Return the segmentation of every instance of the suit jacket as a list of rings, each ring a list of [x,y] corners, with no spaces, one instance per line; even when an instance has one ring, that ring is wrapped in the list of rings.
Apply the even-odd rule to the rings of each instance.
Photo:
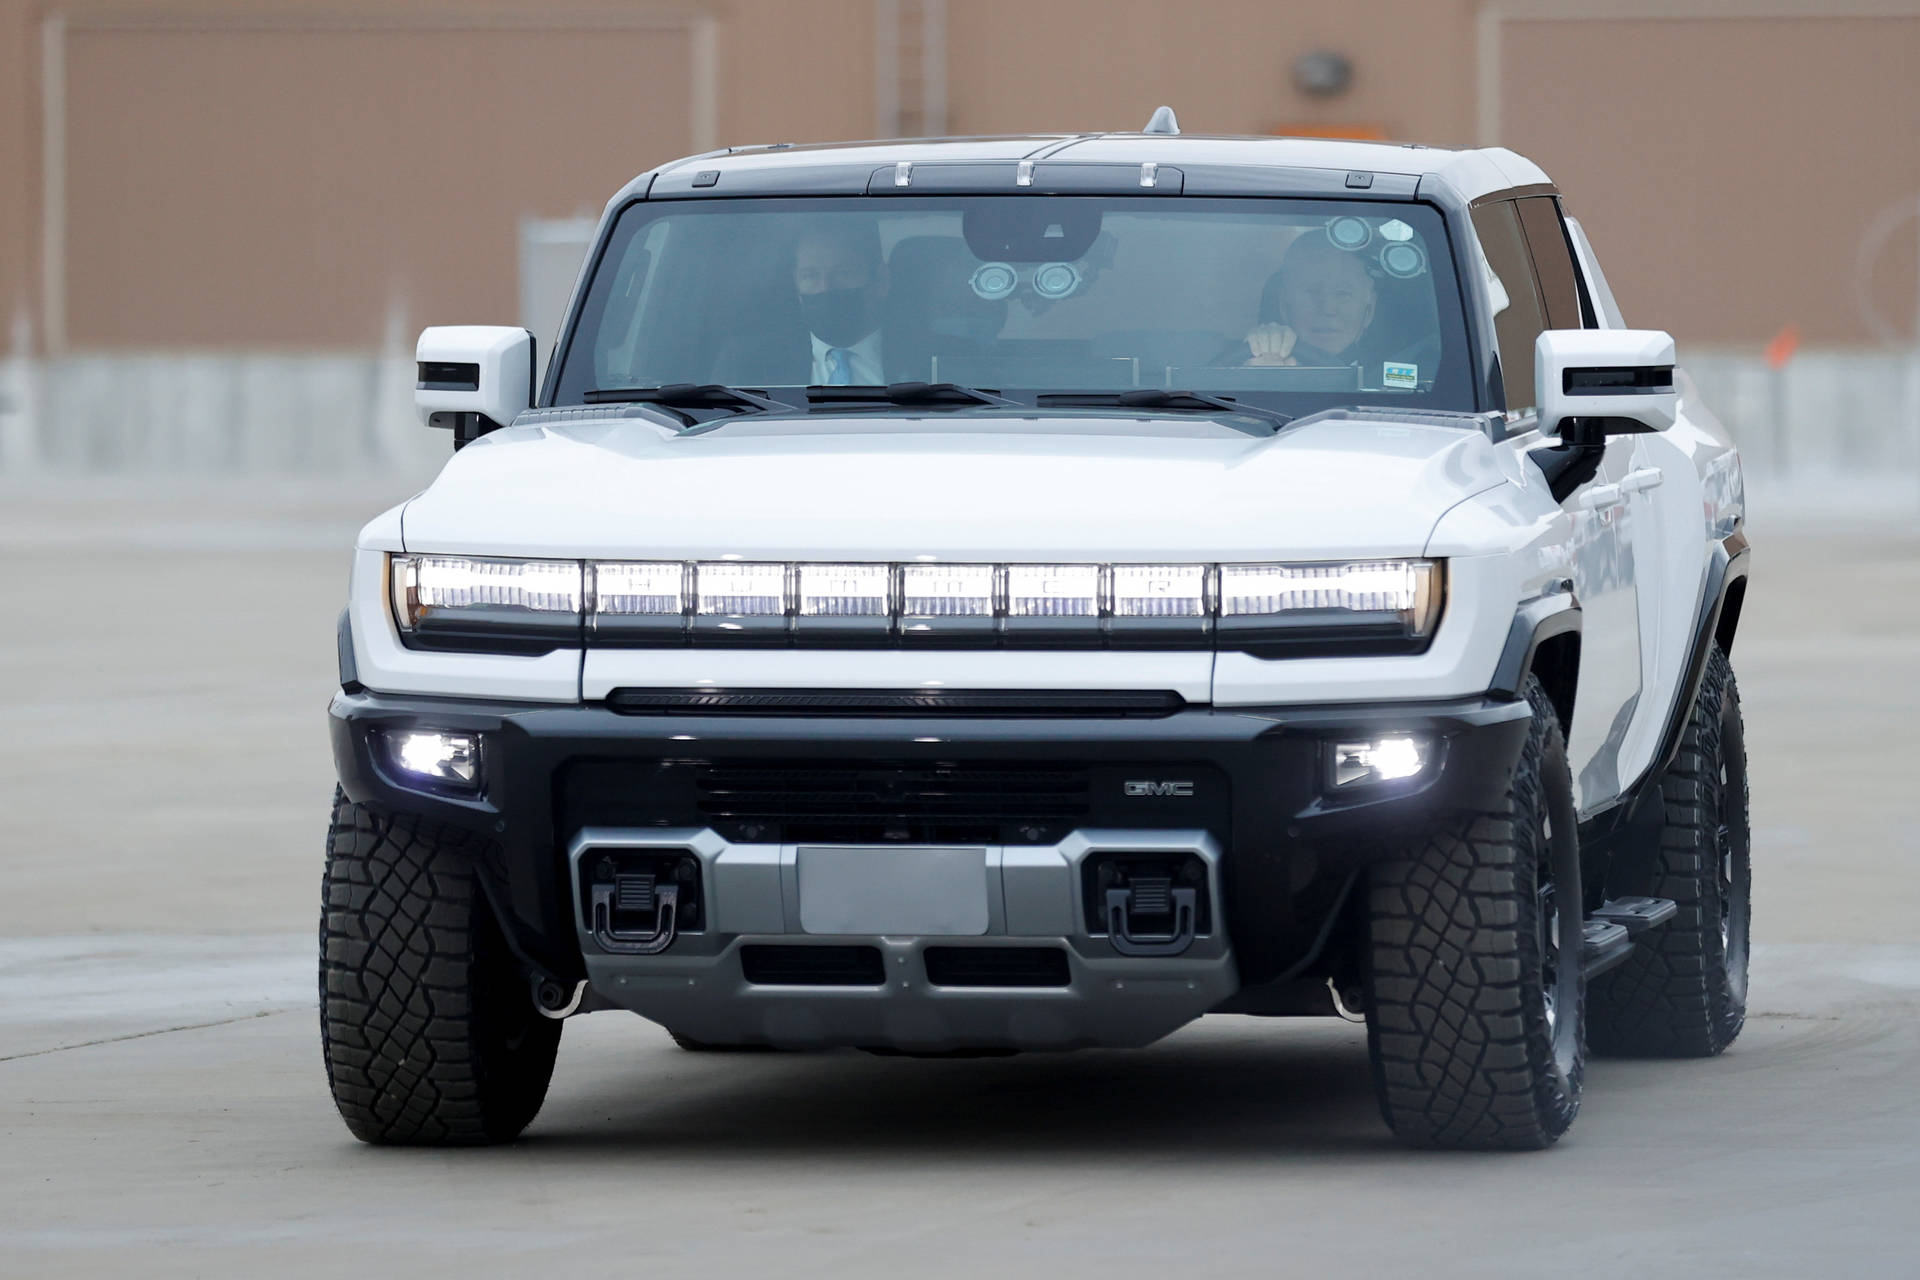
[[[710,373],[711,381],[737,386],[802,386],[814,383],[811,336],[803,329],[796,338],[791,332],[738,334],[725,344]],[[917,375],[911,371],[912,361],[909,347],[890,326],[881,327],[881,362],[888,382],[927,378],[924,367]]]

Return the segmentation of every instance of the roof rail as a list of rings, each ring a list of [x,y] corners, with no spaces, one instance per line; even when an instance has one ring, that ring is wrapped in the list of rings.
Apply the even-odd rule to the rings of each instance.
[[[1160,105],[1153,113],[1141,132],[1148,134],[1179,134],[1180,130],[1173,109],[1167,105]]]

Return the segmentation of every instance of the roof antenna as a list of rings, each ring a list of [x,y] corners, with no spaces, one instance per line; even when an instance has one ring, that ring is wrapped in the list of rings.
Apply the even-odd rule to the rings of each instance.
[[[1180,131],[1175,113],[1169,105],[1161,105],[1155,110],[1142,131],[1146,134],[1161,134],[1178,135]]]

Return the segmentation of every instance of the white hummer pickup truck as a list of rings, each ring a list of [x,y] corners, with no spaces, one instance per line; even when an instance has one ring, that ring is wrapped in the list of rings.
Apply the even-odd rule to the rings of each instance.
[[[542,1106],[566,1018],[621,1008],[658,1022],[687,1050],[853,1048],[909,1056],[1147,1045],[1206,1013],[1364,1017],[1381,1112],[1399,1137],[1426,1146],[1536,1148],[1555,1141],[1578,1110],[1586,1052],[1706,1057],[1734,1039],[1744,1020],[1750,886],[1745,755],[1730,652],[1748,575],[1739,459],[1658,332],[1626,329],[1590,246],[1543,172],[1510,151],[1177,134],[1162,115],[1143,133],[731,148],[645,172],[608,203],[544,373],[524,329],[431,328],[419,339],[418,407],[457,450],[434,483],[359,534],[330,717],[338,775],[320,926],[323,1049],[334,1099],[353,1134],[377,1143],[485,1143],[515,1137]]]

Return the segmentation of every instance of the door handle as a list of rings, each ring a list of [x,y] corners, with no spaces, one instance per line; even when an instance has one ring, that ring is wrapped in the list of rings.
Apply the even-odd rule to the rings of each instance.
[[[1633,471],[1624,477],[1620,487],[1629,494],[1643,492],[1659,487],[1664,481],[1664,473],[1655,467]]]
[[[1595,487],[1586,491],[1579,496],[1577,506],[1584,510],[1603,510],[1620,505],[1624,499],[1622,485],[1609,484]]]

